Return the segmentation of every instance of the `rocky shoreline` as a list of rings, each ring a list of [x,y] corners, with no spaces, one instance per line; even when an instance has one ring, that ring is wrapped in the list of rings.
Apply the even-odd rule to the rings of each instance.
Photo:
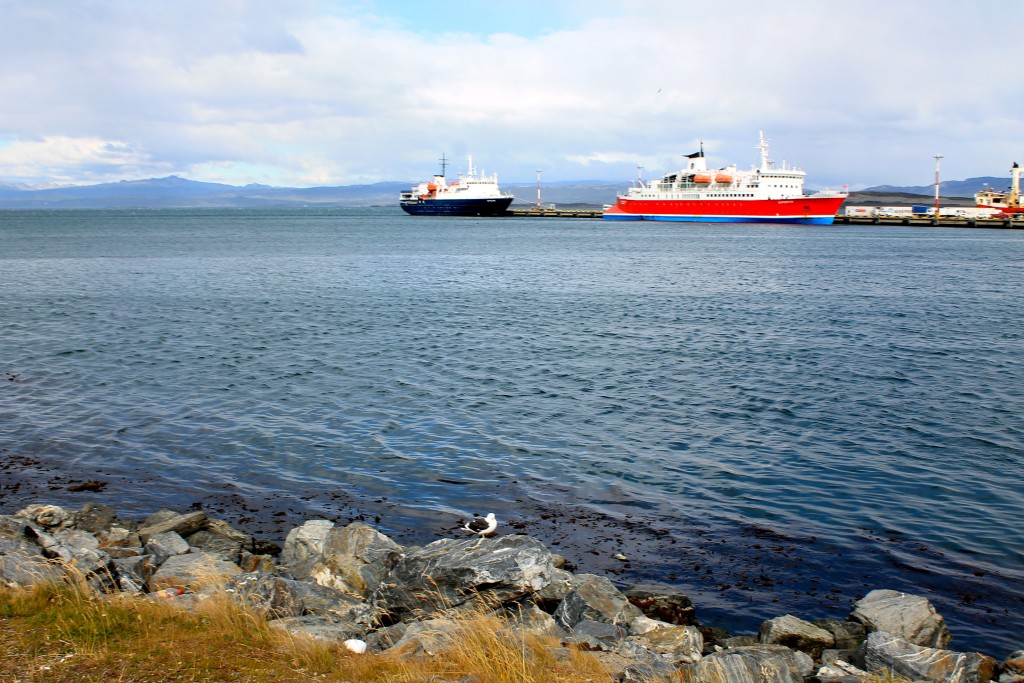
[[[88,503],[77,511],[46,504],[30,504],[13,515],[0,515],[0,585],[10,587],[65,580],[69,573],[85,577],[96,590],[170,601],[190,609],[220,589],[264,617],[275,628],[361,650],[411,657],[429,656],[449,641],[459,615],[482,609],[500,612],[516,630],[556,637],[559,647],[585,650],[601,660],[617,681],[662,681],[683,672],[693,680],[732,683],[787,683],[805,680],[850,682],[895,674],[911,679],[950,683],[1024,683],[1024,651],[1011,652],[1001,661],[982,653],[947,650],[952,638],[943,620],[926,598],[896,591],[874,590],[855,603],[848,614],[810,622],[788,614],[764,621],[756,634],[736,635],[699,621],[697,608],[687,596],[664,586],[639,585],[620,591],[607,577],[568,571],[566,561],[529,535],[514,532],[483,538],[466,532],[422,546],[402,546],[362,521],[339,526],[328,520],[310,520],[289,532],[283,546],[254,537],[202,512],[161,510],[140,521],[122,519],[107,505]]]

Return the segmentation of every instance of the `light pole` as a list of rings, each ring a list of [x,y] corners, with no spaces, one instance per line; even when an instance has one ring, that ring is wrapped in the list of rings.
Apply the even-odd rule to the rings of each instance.
[[[537,177],[537,208],[540,209],[542,205],[541,200],[541,176],[542,170],[540,169],[536,169]]]
[[[936,162],[935,173],[935,216],[937,219],[939,215],[940,179],[940,162],[944,157],[940,154],[936,154],[934,158]]]

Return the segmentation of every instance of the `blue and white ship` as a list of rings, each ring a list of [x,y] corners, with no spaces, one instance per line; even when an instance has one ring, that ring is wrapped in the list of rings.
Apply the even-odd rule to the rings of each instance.
[[[473,165],[472,156],[468,156],[468,171],[464,174],[460,173],[456,181],[448,183],[445,174],[447,161],[443,155],[441,161],[442,166],[441,174],[435,175],[431,181],[418,183],[409,191],[400,193],[400,205],[403,210],[412,215],[475,216],[493,216],[505,214],[515,196],[500,191],[496,174],[489,176],[476,174]]]

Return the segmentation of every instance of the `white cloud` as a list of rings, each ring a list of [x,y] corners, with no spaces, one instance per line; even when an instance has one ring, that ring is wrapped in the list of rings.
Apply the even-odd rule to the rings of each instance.
[[[34,140],[16,140],[0,148],[0,177],[35,179],[46,178],[54,182],[79,182],[107,180],[112,174],[120,177],[143,177],[167,172],[170,166],[152,159],[147,154],[122,141],[88,137],[49,136]]]
[[[405,2],[149,2],[17,3],[0,1],[0,92],[0,137],[18,140],[19,150],[46,143],[55,156],[37,160],[26,154],[0,164],[0,180],[34,182],[65,178],[108,180],[173,172],[197,179],[296,185],[416,179],[435,170],[435,159],[443,152],[456,159],[468,153],[509,180],[528,180],[542,167],[545,179],[632,178],[639,163],[649,176],[672,167],[703,138],[712,163],[753,164],[758,129],[772,138],[774,156],[806,167],[810,184],[926,184],[935,152],[945,153],[944,176],[951,178],[1001,173],[1016,158],[1024,158],[1024,84],[990,74],[1015,72],[1006,51],[1024,17],[1024,4],[910,0],[901,3],[735,0],[726,7],[678,0],[638,3],[570,2],[547,14],[539,1],[433,5],[444,33],[432,33],[402,14]],[[536,12],[536,22],[524,20],[521,11]]]

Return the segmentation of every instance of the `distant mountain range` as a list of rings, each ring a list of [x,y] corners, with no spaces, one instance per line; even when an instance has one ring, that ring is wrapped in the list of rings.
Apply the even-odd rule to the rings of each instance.
[[[172,175],[168,177],[80,186],[34,189],[0,183],[0,209],[123,208],[195,208],[395,206],[400,192],[409,189],[411,182],[382,182],[373,184],[301,188],[276,187],[254,184],[243,186],[194,181]],[[599,206],[613,202],[617,194],[629,186],[629,182],[613,183],[598,181],[561,181],[542,184],[541,202],[561,206]],[[971,197],[986,186],[1001,189],[1009,185],[1008,178],[981,177],[940,183],[940,194],[945,197]],[[934,186],[882,186],[867,188],[861,192],[886,194],[933,195]],[[537,188],[535,184],[507,184],[502,187],[517,196],[514,206],[537,204]]]
[[[987,188],[1000,190],[1008,188],[1010,183],[1009,176],[1003,177],[995,177],[987,176],[955,181],[943,181],[939,182],[940,190],[940,196],[953,197],[966,197],[973,198],[974,194]],[[884,185],[867,188],[862,191],[869,192],[896,193],[904,193],[934,196],[934,184],[919,186],[896,186]]]

